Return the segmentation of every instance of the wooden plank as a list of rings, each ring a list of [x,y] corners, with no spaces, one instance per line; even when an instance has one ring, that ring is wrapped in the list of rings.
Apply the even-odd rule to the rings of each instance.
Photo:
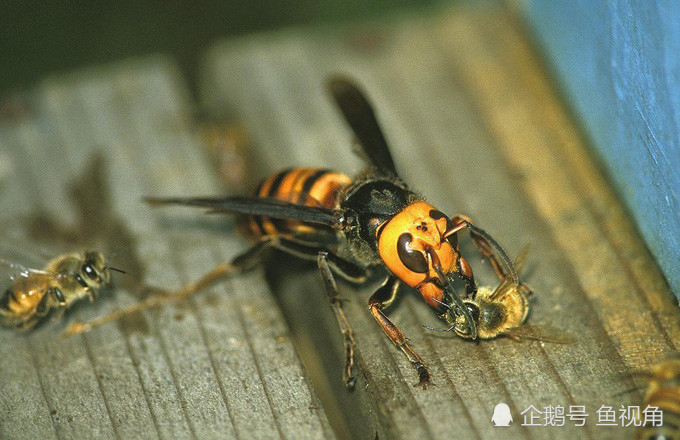
[[[170,304],[74,338],[60,339],[56,336],[71,320],[92,318],[139,299],[147,285],[173,290],[248,246],[234,234],[232,221],[182,209],[149,210],[140,203],[142,195],[219,194],[219,184],[190,124],[191,107],[174,65],[165,58],[150,58],[54,78],[42,83],[30,98],[34,113],[0,121],[0,150],[12,165],[0,174],[2,242],[58,253],[76,247],[102,248],[129,275],[115,278],[116,287],[92,305],[85,304],[68,314],[65,322],[50,322],[26,336],[0,329],[0,372],[13,380],[0,381],[0,436],[4,438],[376,438],[590,438],[605,439],[631,435],[630,429],[596,426],[599,407],[640,404],[640,393],[631,377],[678,346],[678,314],[664,280],[558,101],[527,40],[504,9],[455,8],[440,15],[350,27],[284,31],[233,40],[215,46],[206,59],[202,106],[238,117],[252,135],[254,167],[265,173],[294,165],[327,166],[353,174],[362,164],[350,151],[352,137],[322,87],[329,72],[343,72],[355,77],[375,104],[402,176],[447,214],[466,213],[496,237],[514,256],[528,241],[532,244],[526,280],[537,291],[530,323],[557,328],[577,338],[570,346],[502,339],[475,343],[427,331],[421,325],[442,325],[424,303],[407,290],[388,312],[430,367],[436,387],[414,388],[415,372],[366,312],[366,301],[381,281],[378,277],[361,286],[340,285],[347,312],[356,332],[359,382],[353,393],[341,385],[342,342],[318,274],[310,265],[294,266],[277,256],[267,270],[232,279],[182,303]],[[589,416],[585,427],[523,427],[520,412],[529,407],[585,405]],[[509,429],[495,429],[490,421],[495,403],[508,403],[516,420]],[[464,243],[477,277],[484,284],[495,283],[490,268]]]
[[[668,289],[607,184],[560,105],[519,26],[504,9],[457,8],[440,20],[429,17],[385,24],[260,35],[218,45],[207,57],[204,95],[209,106],[229,108],[247,124],[267,170],[297,165],[333,167],[345,172],[359,169],[350,151],[351,137],[321,86],[328,73],[343,72],[355,77],[375,104],[401,174],[448,214],[467,213],[502,242],[513,256],[531,242],[528,281],[537,293],[530,322],[556,328],[577,338],[575,344],[523,343],[503,339],[474,344],[425,332],[419,324],[438,325],[431,311],[410,293],[388,312],[431,368],[436,386],[425,391],[411,387],[416,375],[401,354],[386,339],[366,312],[366,300],[378,284],[357,288],[341,285],[349,318],[356,331],[361,381],[353,395],[341,388],[340,377],[341,342],[316,273],[286,275],[286,269],[274,268],[272,277],[284,311],[288,315],[299,346],[312,347],[300,353],[307,364],[324,367],[325,375],[312,375],[326,405],[339,407],[344,427],[356,437],[373,432],[392,438],[441,438],[453,432],[467,438],[616,438],[632,428],[597,427],[597,410],[603,405],[615,406],[640,404],[640,392],[619,393],[636,387],[631,376],[674,350],[677,343],[678,310],[671,305]],[[520,412],[529,407],[585,405],[590,415],[585,427],[526,427],[513,424],[511,431],[495,430],[489,421],[496,402],[508,402],[517,421],[523,421]],[[487,264],[472,258],[481,280],[492,283]]]
[[[16,362],[29,354],[31,362],[27,367],[36,369],[43,398],[46,402],[46,407],[39,407],[38,415],[50,418],[54,430],[45,438],[56,437],[81,436],[91,432],[103,437],[113,437],[115,432],[112,426],[108,410],[101,394],[100,382],[93,368],[84,338],[72,338],[60,344],[55,343],[54,331],[47,328],[40,328],[28,335],[17,334],[11,330],[3,330],[3,337],[9,341],[1,346],[11,346],[11,340],[24,340],[25,344],[18,352],[24,351],[24,356],[16,356],[11,351],[3,357],[3,371],[13,371],[24,367]],[[45,149],[39,127],[32,120],[24,120],[6,128],[4,142],[10,148],[17,152],[17,158],[25,167],[22,174],[17,177],[17,183],[27,190],[40,188],[43,183],[48,185],[48,188],[55,187],[56,175],[45,176],[40,172],[48,162],[46,157],[49,150]],[[43,206],[43,200],[47,205],[58,206],[59,198],[48,200],[47,193],[43,188],[40,195],[28,191],[23,194],[21,199],[7,205],[3,211],[10,220],[16,222],[17,218],[12,218],[12,206],[26,204],[35,208]],[[25,435],[21,430],[8,427],[9,438]],[[32,166],[31,160],[44,164],[40,168]],[[14,410],[27,410],[21,406],[13,405]],[[77,389],[78,399],[70,398]],[[52,144],[52,149],[60,147]],[[57,174],[62,170],[57,166]]]
[[[235,283],[247,283],[247,295],[234,295],[230,287],[224,295],[221,287],[204,296],[107,325],[80,336],[62,339],[58,335],[72,319],[89,319],[138,300],[146,285],[174,290],[240,250],[245,245],[234,238],[216,246],[222,231],[215,227],[192,229],[194,214],[184,211],[163,214],[143,206],[141,196],[166,192],[183,193],[187,187],[216,194],[218,185],[198,146],[198,139],[186,122],[190,108],[174,65],[164,58],[152,58],[56,78],[44,82],[34,94],[36,113],[22,121],[3,121],[0,140],[20,166],[15,176],[23,191],[7,193],[16,198],[3,202],[2,216],[20,232],[16,242],[39,243],[50,238],[27,226],[38,211],[49,213],[48,220],[69,231],[70,244],[52,236],[54,249],[93,247],[105,250],[116,265],[128,271],[128,276],[115,278],[117,288],[92,305],[82,305],[67,316],[66,322],[50,322],[25,336],[8,329],[0,331],[3,353],[0,370],[13,381],[3,381],[2,438],[296,438],[333,438],[333,434],[291,343],[288,330],[259,272]],[[37,415],[22,422],[28,412]]]

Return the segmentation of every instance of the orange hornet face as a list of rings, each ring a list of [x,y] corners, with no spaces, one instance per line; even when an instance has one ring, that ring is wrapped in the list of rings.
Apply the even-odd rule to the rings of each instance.
[[[378,229],[378,251],[388,269],[405,283],[410,286],[418,289],[424,299],[431,307],[440,309],[443,301],[443,288],[439,280],[435,265],[445,274],[457,271],[459,256],[458,252],[444,236],[449,224],[449,219],[434,207],[426,202],[417,202],[408,206]]]

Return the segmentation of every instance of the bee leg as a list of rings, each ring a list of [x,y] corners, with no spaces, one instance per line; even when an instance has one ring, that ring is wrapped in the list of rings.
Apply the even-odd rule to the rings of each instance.
[[[369,308],[374,318],[391,341],[399,347],[416,369],[419,376],[419,382],[413,386],[421,386],[425,389],[430,383],[430,376],[429,371],[423,361],[413,349],[408,345],[406,337],[400,329],[390,321],[382,311],[382,309],[390,305],[396,297],[397,291],[400,283],[399,279],[393,276],[389,276],[384,283],[369,299]]]
[[[54,315],[51,319],[54,321],[57,321],[61,319],[65,313],[66,309],[66,307],[62,305],[59,305]]]
[[[329,302],[335,315],[343,337],[343,341],[345,352],[345,367],[343,373],[343,380],[347,388],[351,390],[355,385],[355,378],[352,374],[352,369],[354,365],[354,352],[355,342],[352,329],[343,310],[341,301],[338,294],[338,288],[333,276],[328,260],[328,252],[322,251],[318,253],[317,260],[319,268],[323,277]]]
[[[49,299],[52,294],[52,290],[48,290],[43,296],[37,306],[34,316],[39,319],[44,317],[49,313],[48,303]]]

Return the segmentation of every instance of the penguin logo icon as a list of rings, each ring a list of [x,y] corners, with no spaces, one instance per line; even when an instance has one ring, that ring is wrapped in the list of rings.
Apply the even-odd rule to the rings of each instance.
[[[502,426],[505,427],[509,426],[513,419],[510,410],[509,406],[505,403],[498,403],[495,407],[491,421],[493,422],[496,427]]]

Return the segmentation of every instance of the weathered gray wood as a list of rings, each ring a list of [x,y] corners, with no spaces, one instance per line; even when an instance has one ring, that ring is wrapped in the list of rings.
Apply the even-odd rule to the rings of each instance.
[[[318,274],[285,276],[280,269],[275,276],[282,305],[290,317],[308,325],[295,331],[299,340],[316,342],[317,353],[301,353],[313,365],[323,365],[329,378],[313,377],[318,385],[333,390],[322,396],[344,409],[345,426],[358,437],[372,430],[390,438],[441,438],[454,432],[462,438],[597,438],[619,438],[627,429],[597,427],[597,408],[641,403],[639,391],[616,395],[635,386],[631,376],[676,349],[678,313],[670,301],[669,292],[599,171],[592,164],[571,122],[566,118],[518,27],[502,10],[457,9],[443,19],[411,19],[389,25],[269,34],[225,43],[214,49],[207,59],[205,97],[210,106],[226,106],[245,120],[268,170],[297,165],[326,165],[346,172],[358,164],[350,152],[351,137],[322,87],[328,73],[342,72],[354,76],[373,100],[402,175],[446,213],[467,213],[516,255],[525,243],[532,243],[527,279],[537,293],[530,321],[576,337],[575,344],[523,343],[501,340],[473,344],[424,331],[419,324],[438,325],[437,319],[423,303],[409,293],[389,313],[432,369],[436,387],[424,391],[410,387],[416,380],[413,369],[380,331],[366,311],[366,301],[376,284],[358,290],[342,284],[348,316],[355,327],[362,380],[351,398],[340,386],[341,341],[329,310],[323,310],[324,295]],[[526,407],[585,405],[590,415],[586,428],[521,427],[516,423],[508,430],[494,430],[490,420],[495,403],[508,402],[517,422]],[[487,265],[472,257],[481,279],[493,284]],[[324,354],[331,343],[333,354]]]
[[[359,382],[352,394],[341,385],[342,342],[318,274],[276,258],[269,267],[272,294],[261,270],[221,283],[184,302],[167,305],[72,338],[57,338],[69,321],[95,317],[138,300],[142,284],[173,290],[248,246],[234,234],[233,221],[179,208],[151,210],[139,202],[144,195],[219,194],[219,183],[190,123],[192,109],[173,63],[164,58],[150,58],[52,78],[42,83],[30,96],[32,113],[0,121],[0,158],[11,166],[0,167],[0,251],[14,244],[49,255],[89,246],[107,249],[113,264],[130,273],[115,277],[116,287],[91,305],[85,304],[68,314],[64,322],[50,322],[26,336],[0,329],[0,438],[376,438],[619,438],[633,434],[626,429],[595,427],[599,405],[640,404],[640,391],[621,394],[637,385],[631,376],[676,349],[680,330],[668,288],[559,103],[517,22],[511,20],[503,9],[454,9],[440,15],[346,28],[325,28],[257,35],[216,45],[205,60],[202,106],[240,118],[253,138],[253,167],[265,173],[292,165],[325,166],[352,174],[363,166],[351,152],[352,136],[323,89],[328,73],[341,72],[355,77],[374,103],[402,176],[444,212],[468,214],[514,254],[531,242],[526,279],[536,292],[530,323],[556,328],[577,338],[572,345],[500,340],[472,343],[423,329],[420,324],[441,325],[430,309],[408,290],[388,312],[428,364],[436,385],[426,390],[412,387],[417,377],[405,358],[384,336],[365,308],[380,279],[358,287],[340,283],[346,310],[356,332]],[[520,412],[529,407],[584,405],[590,415],[585,428],[522,427]],[[494,429],[490,420],[495,403],[508,402],[516,421],[509,429]],[[495,283],[489,267],[464,243],[480,282]],[[49,213],[41,228],[35,226],[38,212]]]
[[[333,438],[333,433],[295,353],[286,326],[258,272],[238,281],[247,295],[235,295],[221,287],[204,296],[98,328],[81,336],[59,339],[67,322],[50,322],[25,336],[3,328],[2,336],[2,438]],[[217,183],[197,145],[198,139],[186,122],[191,110],[175,68],[166,58],[152,58],[44,81],[35,93],[36,113],[22,121],[3,121],[0,142],[21,167],[12,177],[23,191],[7,191],[14,199],[3,198],[2,218],[19,228],[29,221],[19,215],[35,215],[38,209],[49,213],[52,220],[71,227],[82,216],[103,231],[70,247],[108,246],[113,264],[129,271],[126,277],[114,275],[118,287],[95,304],[78,307],[65,320],[92,318],[139,299],[140,283],[172,290],[195,278],[239,251],[246,244],[232,238],[217,246],[223,235],[219,228],[186,228],[197,216],[184,210],[169,214],[151,210],[140,201],[145,194],[184,193],[187,189],[217,194]],[[79,212],[69,194],[75,182],[94,189]],[[37,236],[24,228],[24,240],[31,245]],[[102,185],[92,173],[102,173]],[[68,250],[62,242],[52,248]]]

